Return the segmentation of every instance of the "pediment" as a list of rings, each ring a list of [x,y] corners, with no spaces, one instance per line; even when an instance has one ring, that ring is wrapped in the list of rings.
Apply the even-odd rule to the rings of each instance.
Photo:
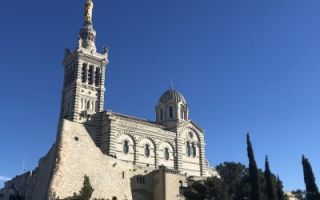
[[[179,124],[178,125],[178,131],[181,131],[188,128],[191,129],[192,129],[198,132],[203,134],[204,132],[205,131],[196,124],[196,123],[191,120],[189,120],[182,122]]]

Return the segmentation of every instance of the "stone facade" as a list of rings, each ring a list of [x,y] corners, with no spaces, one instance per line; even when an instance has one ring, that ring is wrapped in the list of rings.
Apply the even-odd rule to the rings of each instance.
[[[7,182],[2,192],[3,196],[0,199],[9,199],[10,194],[19,194],[29,200],[38,200],[62,198],[70,196],[81,189],[84,175],[89,176],[92,185],[95,190],[93,194],[93,198],[100,198],[111,199],[115,197],[122,200],[159,200],[184,199],[179,192],[181,184],[185,185],[187,176],[178,172],[177,170],[171,170],[164,167],[159,167],[156,171],[152,168],[142,167],[107,156],[96,146],[89,134],[85,126],[76,122],[72,122],[68,120],[63,120],[60,129],[58,139],[46,157],[40,160],[39,167],[33,171],[17,176],[12,180]],[[170,193],[166,192],[170,187]]]
[[[20,175],[5,183],[5,188],[0,191],[0,200],[8,200],[10,195],[17,194],[24,196],[26,200],[51,200],[71,196],[80,190],[85,175],[89,176],[94,189],[93,198],[117,199],[126,200],[182,200],[181,188],[186,186],[188,177],[193,177],[199,179],[209,176],[217,175],[216,171],[208,166],[206,158],[204,131],[189,118],[189,109],[186,101],[182,94],[172,88],[162,94],[155,108],[156,121],[152,121],[104,110],[104,103],[106,68],[108,62],[108,49],[104,49],[102,53],[98,53],[95,45],[96,33],[91,22],[85,21],[79,33],[79,43],[74,50],[67,49],[65,53],[64,66],[64,81],[62,93],[61,109],[56,142],[45,157],[40,159],[38,167],[33,171]],[[88,0],[87,5],[93,5],[92,1]]]
[[[162,165],[172,169],[176,169],[191,176],[207,176],[207,167],[205,157],[204,135],[203,131],[194,124],[190,119],[179,123],[170,131],[166,126],[153,122],[113,112],[104,112],[103,128],[100,146],[102,151],[106,154],[115,157],[120,160],[134,164],[147,167],[151,167],[155,169]],[[128,144],[128,152],[125,151],[126,141]]]
[[[86,25],[80,30],[79,43],[75,50],[66,49],[65,53],[64,66],[64,81],[62,95],[60,118],[75,121],[82,123],[90,119],[90,116],[103,111],[104,102],[105,86],[104,88],[106,67],[108,63],[108,52],[106,48],[103,53],[96,52],[95,43],[95,38],[96,34],[92,25]]]

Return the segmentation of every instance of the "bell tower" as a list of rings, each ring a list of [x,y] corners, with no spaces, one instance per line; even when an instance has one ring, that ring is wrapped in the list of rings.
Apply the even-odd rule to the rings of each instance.
[[[64,68],[64,81],[62,93],[61,109],[60,114],[60,119],[66,119],[82,123],[88,120],[97,113],[102,112],[104,109],[105,78],[106,66],[109,63],[108,58],[108,49],[104,48],[102,53],[97,52],[95,43],[96,37],[96,32],[93,27],[92,19],[93,5],[94,5],[92,0],[86,0],[84,12],[84,20],[83,27],[80,29],[77,47],[73,50],[69,49],[65,49],[65,57],[63,62]]]

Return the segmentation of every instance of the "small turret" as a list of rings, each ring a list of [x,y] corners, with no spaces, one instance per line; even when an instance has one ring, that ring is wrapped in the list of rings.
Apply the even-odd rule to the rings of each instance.
[[[171,127],[175,125],[179,122],[186,120],[188,120],[189,114],[188,106],[184,97],[181,93],[171,87],[169,90],[162,94],[156,107],[156,118],[158,123],[163,124],[169,127]]]

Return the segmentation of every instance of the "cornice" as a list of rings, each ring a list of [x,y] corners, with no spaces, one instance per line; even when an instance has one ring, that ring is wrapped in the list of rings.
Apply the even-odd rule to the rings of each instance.
[[[115,117],[115,119],[119,119],[128,121],[138,123],[143,125],[155,127],[163,130],[167,131],[165,126],[158,124],[155,122],[148,120],[140,118],[139,118],[132,116],[123,114],[110,111],[108,111],[105,113],[111,117],[111,118]]]

